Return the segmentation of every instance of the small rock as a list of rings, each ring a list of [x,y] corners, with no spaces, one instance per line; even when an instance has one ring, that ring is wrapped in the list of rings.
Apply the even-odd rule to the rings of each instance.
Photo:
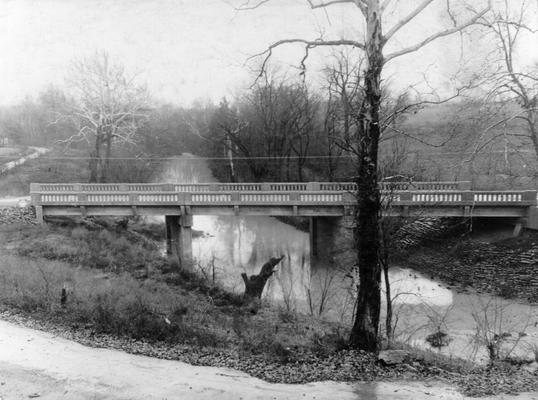
[[[409,352],[402,350],[386,350],[380,352],[378,356],[378,360],[381,364],[386,365],[395,365],[403,363],[409,356]]]
[[[437,348],[448,346],[451,340],[447,333],[440,331],[435,332],[435,333],[428,335],[425,339],[432,347]]]
[[[402,364],[402,368],[403,366],[408,372],[417,373],[418,373],[418,369],[408,364]]]
[[[535,373],[538,372],[538,362],[535,361],[531,363],[524,366],[523,365],[523,369],[531,373]]]

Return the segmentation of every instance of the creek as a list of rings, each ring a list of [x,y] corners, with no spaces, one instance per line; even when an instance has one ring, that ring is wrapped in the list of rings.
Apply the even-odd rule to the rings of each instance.
[[[240,273],[257,274],[260,268],[270,257],[285,256],[266,286],[263,297],[267,301],[287,309],[307,313],[333,321],[349,324],[352,320],[355,295],[354,277],[349,273],[349,266],[331,267],[317,264],[311,268],[309,234],[271,217],[228,217],[194,216],[193,229],[203,233],[193,241],[193,253],[197,270],[208,278],[235,292],[242,292],[244,288]],[[427,349],[433,349],[426,340],[427,335],[440,331],[448,334],[449,342],[444,348],[434,350],[450,356],[459,357],[482,363],[487,361],[486,342],[498,342],[502,353],[531,360],[538,351],[538,306],[490,295],[455,290],[410,269],[394,265],[389,271],[394,311],[395,336],[397,340]],[[205,162],[191,155],[183,157],[169,166],[161,180],[165,182],[206,182],[214,180]]]

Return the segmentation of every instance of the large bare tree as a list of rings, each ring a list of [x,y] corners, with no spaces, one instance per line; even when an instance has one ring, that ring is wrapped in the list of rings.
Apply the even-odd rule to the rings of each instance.
[[[76,133],[63,142],[69,144],[79,141],[85,141],[93,146],[91,153],[90,170],[90,182],[106,182],[109,174],[112,151],[114,144],[134,143],[135,135],[140,124],[147,116],[148,108],[148,94],[146,88],[135,83],[134,77],[127,77],[123,66],[110,60],[109,55],[105,52],[97,52],[92,56],[75,62],[69,78],[69,83],[76,101],[68,116],[77,122],[78,129]]]
[[[268,180],[302,180],[310,149],[315,144],[319,130],[317,118],[319,103],[317,96],[310,94],[305,85],[287,83],[282,79],[275,79],[265,76],[264,81],[255,85],[231,106],[224,100],[215,114],[212,122],[213,138],[219,140],[219,145],[224,147],[231,171],[235,169],[234,157],[238,158],[238,168],[243,164],[239,161],[244,161],[248,171],[241,167],[237,172],[238,178],[246,175],[257,181]],[[237,177],[231,175],[232,181]]]
[[[495,47],[493,54],[494,60],[488,64],[496,66],[493,71],[486,72],[484,87],[489,88],[486,98],[486,103],[496,102],[497,108],[494,113],[504,115],[486,128],[484,133],[514,121],[522,122],[523,129],[508,129],[489,136],[488,142],[498,141],[500,136],[505,136],[512,141],[518,136],[525,136],[532,144],[536,156],[538,156],[538,63],[528,66],[521,62],[521,58],[518,54],[523,36],[535,42],[538,38],[538,22],[536,18],[538,11],[538,3],[527,0],[501,0],[493,12],[483,17],[480,22],[486,29],[488,36]],[[484,147],[484,143],[480,143],[480,147]]]
[[[386,45],[394,39],[403,28],[409,25],[433,3],[439,3],[435,0],[423,0],[418,2],[390,27],[385,30],[386,15],[398,14],[398,7],[408,6],[412,2],[392,0],[305,0],[307,5],[313,10],[326,10],[331,7],[345,6],[357,12],[357,25],[363,25],[363,35],[359,38],[318,39],[294,38],[284,38],[269,45],[260,55],[263,59],[262,68],[266,65],[276,48],[290,44],[299,44],[304,46],[305,52],[301,62],[303,70],[309,53],[313,48],[332,46],[350,46],[363,51],[365,58],[362,76],[363,81],[360,93],[360,106],[355,117],[357,122],[354,134],[352,151],[356,155],[355,172],[355,181],[358,187],[355,219],[356,225],[354,233],[357,246],[357,262],[359,270],[359,288],[355,318],[350,338],[350,344],[357,348],[373,351],[378,349],[378,333],[381,302],[380,286],[381,278],[381,269],[379,259],[379,228],[380,194],[378,187],[378,151],[381,132],[381,120],[380,115],[382,92],[381,87],[382,73],[387,63],[397,58],[414,53],[434,41],[461,31],[474,24],[491,9],[491,0],[473,1],[474,5],[480,3],[481,8],[476,9],[470,4],[466,4],[466,13],[455,13],[456,1],[446,0],[439,2],[446,5],[447,19],[450,25],[435,32],[426,34],[418,41],[387,53],[385,51]],[[269,0],[248,1],[241,8],[252,9],[269,2]],[[400,37],[397,43],[401,43],[405,38]]]

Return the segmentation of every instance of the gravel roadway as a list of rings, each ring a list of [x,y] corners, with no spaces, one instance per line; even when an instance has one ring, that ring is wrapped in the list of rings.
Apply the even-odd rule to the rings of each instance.
[[[404,382],[358,383],[351,384],[330,382],[299,385],[271,384],[252,377],[244,373],[225,368],[199,367],[176,361],[169,361],[124,353],[116,350],[92,348],[40,331],[30,329],[0,320],[0,400],[23,399],[67,399],[71,400],[110,399],[116,400],[213,399],[225,400],[254,399],[278,400],[285,399],[337,399],[341,400],[410,399],[418,400],[429,399],[466,399],[454,389],[439,382]],[[498,396],[490,399],[516,399],[523,400],[538,399],[538,394],[526,393],[518,396]]]

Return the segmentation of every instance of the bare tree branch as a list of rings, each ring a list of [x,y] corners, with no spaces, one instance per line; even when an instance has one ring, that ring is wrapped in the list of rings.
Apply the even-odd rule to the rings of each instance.
[[[393,26],[384,37],[386,42],[399,30],[410,22],[414,18],[424,10],[427,6],[431,4],[434,0],[424,0],[421,4],[408,15]]]
[[[333,0],[325,2],[320,3],[316,3],[315,4],[313,0],[306,0],[312,9],[323,8],[328,7],[332,5],[339,4],[345,4],[345,3],[349,4],[353,4],[358,6],[358,2],[354,0]]]
[[[385,57],[385,63],[393,59],[416,51],[420,49],[429,43],[437,39],[451,35],[460,31],[474,24],[482,18],[491,8],[492,0],[488,0],[488,5],[486,6],[480,11],[467,21],[456,26],[436,33],[429,36],[420,42],[416,44],[390,54]]]
[[[384,1],[381,5],[380,9],[382,12],[385,11],[388,6],[389,6],[392,1],[393,0],[384,0]]]
[[[400,135],[407,137],[421,143],[430,147],[434,147],[437,148],[442,147],[452,139],[451,137],[448,138],[442,142],[437,144],[432,143],[425,140],[412,135],[402,130],[395,128],[391,126],[387,128],[399,134]]]
[[[259,0],[259,2],[253,5],[250,5],[250,1],[248,0],[241,6],[235,8],[237,12],[238,11],[253,10],[258,8],[262,5],[269,2],[271,0]]]
[[[256,57],[265,56],[260,69],[257,79],[259,79],[263,74],[266,68],[267,63],[272,55],[273,50],[278,47],[286,44],[301,43],[306,45],[306,53],[301,62],[301,70],[304,70],[304,64],[308,56],[308,50],[312,48],[324,46],[353,46],[362,49],[366,48],[364,44],[360,42],[346,39],[330,40],[307,40],[299,38],[292,39],[283,39],[273,43],[267,49],[248,58],[251,59]]]

